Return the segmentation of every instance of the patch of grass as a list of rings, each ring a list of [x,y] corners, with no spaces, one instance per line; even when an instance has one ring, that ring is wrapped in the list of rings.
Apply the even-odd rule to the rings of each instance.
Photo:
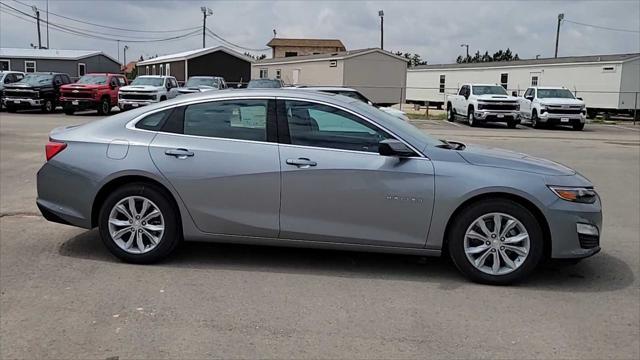
[[[431,114],[430,113],[428,117],[423,113],[409,113],[405,114],[411,119],[420,120],[446,120],[446,113]]]

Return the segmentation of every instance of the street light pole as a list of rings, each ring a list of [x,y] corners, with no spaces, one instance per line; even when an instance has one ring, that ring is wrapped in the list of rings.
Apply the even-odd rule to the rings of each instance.
[[[206,32],[205,34],[206,28],[206,20],[207,16],[211,16],[214,12],[209,8],[203,6],[203,7],[200,8],[203,14],[203,21],[202,36],[203,48],[207,47],[205,41],[206,37]]]
[[[380,18],[380,48],[383,49],[384,49],[384,14],[383,10],[379,10],[378,14]]]
[[[564,18],[564,14],[562,13],[560,14],[558,14],[557,29],[556,38],[555,49],[555,53],[554,57],[556,58],[558,57],[558,53],[559,39],[560,29],[561,23]]]
[[[466,47],[466,58],[469,58],[469,45],[467,44],[462,44],[459,46],[464,47]]]
[[[40,13],[36,6],[32,6],[32,10],[35,12],[37,19],[37,23],[38,41],[38,49],[42,49],[41,40],[40,20]]]
[[[126,44],[123,48],[123,61],[125,66],[127,65],[126,58],[126,51],[127,51],[129,47]]]

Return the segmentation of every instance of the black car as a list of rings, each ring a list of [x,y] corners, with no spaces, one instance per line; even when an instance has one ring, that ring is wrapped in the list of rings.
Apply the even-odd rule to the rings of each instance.
[[[60,95],[60,87],[65,84],[71,83],[70,75],[63,73],[29,73],[21,80],[15,83],[7,84],[3,90],[2,101],[8,112],[14,112],[19,109],[26,109],[39,108],[44,112],[53,112],[59,103]]]

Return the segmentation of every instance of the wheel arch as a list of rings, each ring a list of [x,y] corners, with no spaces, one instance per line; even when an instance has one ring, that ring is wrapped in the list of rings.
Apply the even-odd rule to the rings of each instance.
[[[100,208],[110,193],[121,186],[132,183],[147,183],[157,188],[167,196],[167,198],[174,206],[177,212],[181,227],[182,219],[181,208],[172,192],[165,185],[158,181],[147,176],[137,174],[133,175],[129,175],[125,175],[114,178],[105,183],[96,194],[93,201],[91,211],[91,227],[96,227],[98,224],[98,220]]]
[[[541,209],[535,204],[526,198],[516,194],[505,192],[488,192],[473,196],[461,203],[453,212],[449,218],[446,225],[442,245],[442,252],[444,253],[448,251],[448,241],[449,233],[457,216],[467,207],[472,204],[486,200],[504,199],[513,201],[523,206],[533,214],[538,221],[539,224],[543,233],[544,252],[543,254],[544,258],[550,258],[551,256],[552,239],[549,225]]]

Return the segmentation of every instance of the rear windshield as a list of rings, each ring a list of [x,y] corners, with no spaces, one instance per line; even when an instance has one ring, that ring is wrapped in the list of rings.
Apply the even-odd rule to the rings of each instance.
[[[505,89],[501,86],[497,85],[483,85],[481,86],[473,86],[472,89],[474,95],[507,95],[507,93]]]
[[[155,86],[160,87],[158,86],[163,86],[164,80],[165,79],[160,78],[142,77],[138,77],[130,84],[133,85],[144,85]]]
[[[566,89],[538,89],[538,98],[562,98],[573,99],[575,98],[573,94],[570,90]]]
[[[24,77],[19,83],[25,83],[32,86],[36,86],[48,84],[52,83],[53,79],[53,75],[47,74],[29,74]]]
[[[188,87],[208,86],[211,87],[218,87],[218,79],[214,78],[190,78],[187,82],[185,86]]]
[[[248,85],[247,87],[250,88],[281,88],[281,82],[277,80],[273,80],[263,79],[261,80],[251,80]]]
[[[102,85],[106,85],[107,83],[107,76],[101,75],[86,75],[82,77],[76,82],[79,84],[89,84]]]

